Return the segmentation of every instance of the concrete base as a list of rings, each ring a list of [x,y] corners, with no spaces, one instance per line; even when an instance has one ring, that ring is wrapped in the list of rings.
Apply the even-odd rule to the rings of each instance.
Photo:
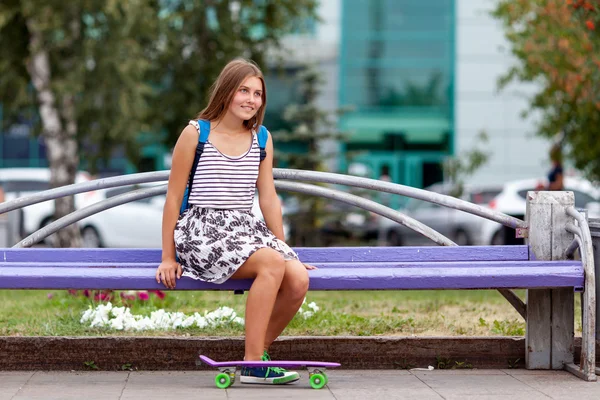
[[[199,354],[205,354],[216,360],[234,360],[243,358],[243,338],[203,337],[184,338],[176,337],[0,337],[0,370],[89,370],[92,364],[103,370],[122,370],[124,365],[139,370],[189,370],[208,369],[203,365],[195,365]],[[314,360],[340,362],[343,369],[407,369],[432,366],[436,369],[486,368],[523,368],[525,357],[525,339],[517,337],[491,337],[472,338],[438,337],[431,338],[411,337],[284,337],[273,344],[270,353],[275,360]],[[580,338],[576,338],[576,360],[580,350]]]

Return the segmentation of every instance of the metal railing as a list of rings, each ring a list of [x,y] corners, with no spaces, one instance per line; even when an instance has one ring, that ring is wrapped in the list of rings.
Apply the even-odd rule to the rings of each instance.
[[[585,290],[582,294],[582,340],[580,361],[580,365],[568,364],[565,366],[567,370],[584,379],[590,381],[596,381],[595,351],[596,343],[596,284],[594,258],[592,240],[588,223],[584,215],[580,214],[572,205],[566,209],[568,215],[572,217],[577,221],[577,225],[570,223],[566,224],[566,230],[575,235],[573,243],[567,249],[565,256],[571,256],[577,247],[579,248],[585,273]]]

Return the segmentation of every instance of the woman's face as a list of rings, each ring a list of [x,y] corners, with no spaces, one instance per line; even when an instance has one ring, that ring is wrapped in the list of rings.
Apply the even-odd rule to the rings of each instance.
[[[263,101],[262,100],[263,89],[262,80],[257,77],[247,77],[238,88],[230,105],[229,110],[235,116],[243,120],[250,120],[258,111],[262,105]]]

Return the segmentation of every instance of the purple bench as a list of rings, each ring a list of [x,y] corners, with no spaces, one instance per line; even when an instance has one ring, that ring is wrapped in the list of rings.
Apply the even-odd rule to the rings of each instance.
[[[310,271],[310,290],[399,290],[422,289],[503,289],[572,288],[578,292],[584,287],[584,269],[580,261],[536,261],[526,246],[475,246],[471,247],[364,247],[342,248],[296,248],[302,261],[318,266],[318,270]],[[155,281],[155,271],[160,261],[161,253],[159,249],[52,249],[30,248],[26,249],[1,249],[0,266],[0,289],[127,289],[138,290],[165,289]],[[177,284],[177,290],[248,290],[252,281],[231,281],[221,285],[205,283],[183,277]]]

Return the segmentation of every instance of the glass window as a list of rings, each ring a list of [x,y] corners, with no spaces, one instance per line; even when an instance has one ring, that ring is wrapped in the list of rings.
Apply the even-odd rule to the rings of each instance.
[[[50,187],[49,182],[45,181],[15,180],[0,182],[5,192],[34,192],[48,190]]]
[[[501,192],[501,188],[496,190],[487,190],[475,191],[469,194],[469,201],[475,204],[488,204]]]
[[[535,191],[538,189],[532,188],[524,190],[522,190],[518,191],[518,195],[523,199],[526,199],[527,197],[527,192],[531,191]]]
[[[2,153],[3,160],[20,159],[25,160],[29,160],[30,151],[29,144],[30,146],[30,141],[28,137],[12,137],[7,135],[3,137],[3,149]]]
[[[585,208],[587,204],[597,201],[594,198],[586,193],[580,191],[574,190],[573,191],[575,199],[575,207],[578,208]]]
[[[344,0],[343,5],[341,76],[342,94],[341,103],[345,105],[353,105],[358,108],[387,107],[421,107],[444,106],[450,103],[451,94],[453,47],[453,0]]]

